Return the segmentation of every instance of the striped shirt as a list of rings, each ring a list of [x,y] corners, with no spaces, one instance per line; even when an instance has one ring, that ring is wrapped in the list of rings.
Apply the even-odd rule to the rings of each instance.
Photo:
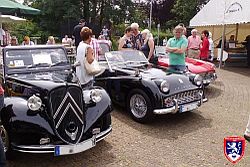
[[[101,50],[100,46],[97,40],[98,39],[92,38],[91,37],[91,41],[90,45],[92,48],[94,52],[94,56],[97,61],[99,58],[99,53]]]

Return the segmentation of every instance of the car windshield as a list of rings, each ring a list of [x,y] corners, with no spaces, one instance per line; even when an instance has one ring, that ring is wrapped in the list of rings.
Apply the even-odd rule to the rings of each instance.
[[[29,48],[31,49],[11,49],[6,51],[5,58],[5,65],[8,71],[20,69],[19,70],[25,69],[23,70],[30,69],[35,69],[39,67],[51,67],[49,68],[56,66],[64,66],[69,64],[64,50],[61,48],[33,48],[35,49]]]
[[[121,68],[131,66],[141,66],[149,63],[148,62],[148,61],[144,54],[142,52],[138,51],[130,50],[132,51],[117,51],[107,52],[105,55],[105,57],[111,69],[112,70],[119,67]]]
[[[108,43],[102,43],[100,42],[99,44],[103,54],[105,54],[105,53],[110,51],[110,47],[109,47]]]
[[[164,46],[156,46],[155,49],[155,55],[158,57],[168,57],[168,54],[166,52],[166,47]]]

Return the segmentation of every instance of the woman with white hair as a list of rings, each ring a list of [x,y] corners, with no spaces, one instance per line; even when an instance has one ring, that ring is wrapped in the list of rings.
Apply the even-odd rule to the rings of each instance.
[[[145,55],[148,59],[150,61],[154,60],[153,59],[154,47],[154,43],[153,36],[149,30],[147,29],[146,29],[141,32],[143,40],[144,40],[144,42],[141,47],[140,43],[139,45],[140,49]]]

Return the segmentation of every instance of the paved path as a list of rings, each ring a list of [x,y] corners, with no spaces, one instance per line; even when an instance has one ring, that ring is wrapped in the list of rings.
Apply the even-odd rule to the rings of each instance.
[[[146,125],[139,124],[131,120],[127,113],[123,109],[116,107],[113,113],[113,131],[111,135],[92,149],[76,155],[59,157],[53,157],[53,155],[44,155],[18,154],[18,158],[14,162],[10,162],[8,166],[35,167],[33,166],[49,167],[94,166],[99,167],[106,166],[110,167],[127,166],[132,166],[141,167],[151,166],[155,167],[160,166],[172,166],[176,167],[195,166],[233,166],[230,162],[226,160],[223,150],[223,141],[224,137],[234,135],[242,135],[244,131],[250,112],[250,69],[232,69],[218,70],[218,80],[206,89],[209,102],[205,104],[198,110],[191,113],[187,113],[179,115],[168,115],[159,117],[151,123]],[[246,147],[245,157],[235,166],[250,166],[250,142]]]

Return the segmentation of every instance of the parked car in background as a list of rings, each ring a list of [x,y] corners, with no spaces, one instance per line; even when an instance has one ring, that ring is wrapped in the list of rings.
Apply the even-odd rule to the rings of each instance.
[[[105,90],[100,87],[95,86],[91,87],[83,87],[73,81],[74,75],[71,70],[71,66],[68,61],[65,48],[62,46],[21,46],[17,47],[5,47],[3,50],[3,70],[1,73],[1,77],[4,87],[6,95],[5,99],[5,106],[0,112],[1,123],[0,130],[4,144],[6,155],[10,157],[15,149],[15,151],[34,153],[54,153],[55,156],[78,153],[94,147],[97,142],[105,138],[112,131],[111,122],[111,101]]]
[[[186,63],[188,70],[192,73],[201,75],[203,78],[203,83],[206,87],[207,86],[212,82],[216,80],[217,78],[215,67],[215,66],[213,63],[191,58],[186,57]],[[157,59],[156,63],[160,66],[168,67],[169,65],[169,58],[167,53],[166,52],[166,48],[163,46],[159,46],[155,48],[155,56]]]
[[[101,54],[99,54],[99,56],[98,60],[100,61],[104,61],[105,59],[105,53],[111,51],[111,47],[109,41],[107,40],[97,40],[99,45],[101,49]]]
[[[204,96],[202,81],[202,77],[198,75],[189,73],[181,74],[170,73],[163,69],[153,68],[143,53],[135,50],[129,51],[112,51],[105,54],[106,61],[101,62],[99,63],[107,68],[104,73],[95,78],[96,85],[104,87],[109,94],[113,102],[126,107],[128,112],[129,112],[134,120],[143,123],[152,120],[153,116],[157,114],[180,113],[191,111],[198,108],[203,102],[207,100]]]

